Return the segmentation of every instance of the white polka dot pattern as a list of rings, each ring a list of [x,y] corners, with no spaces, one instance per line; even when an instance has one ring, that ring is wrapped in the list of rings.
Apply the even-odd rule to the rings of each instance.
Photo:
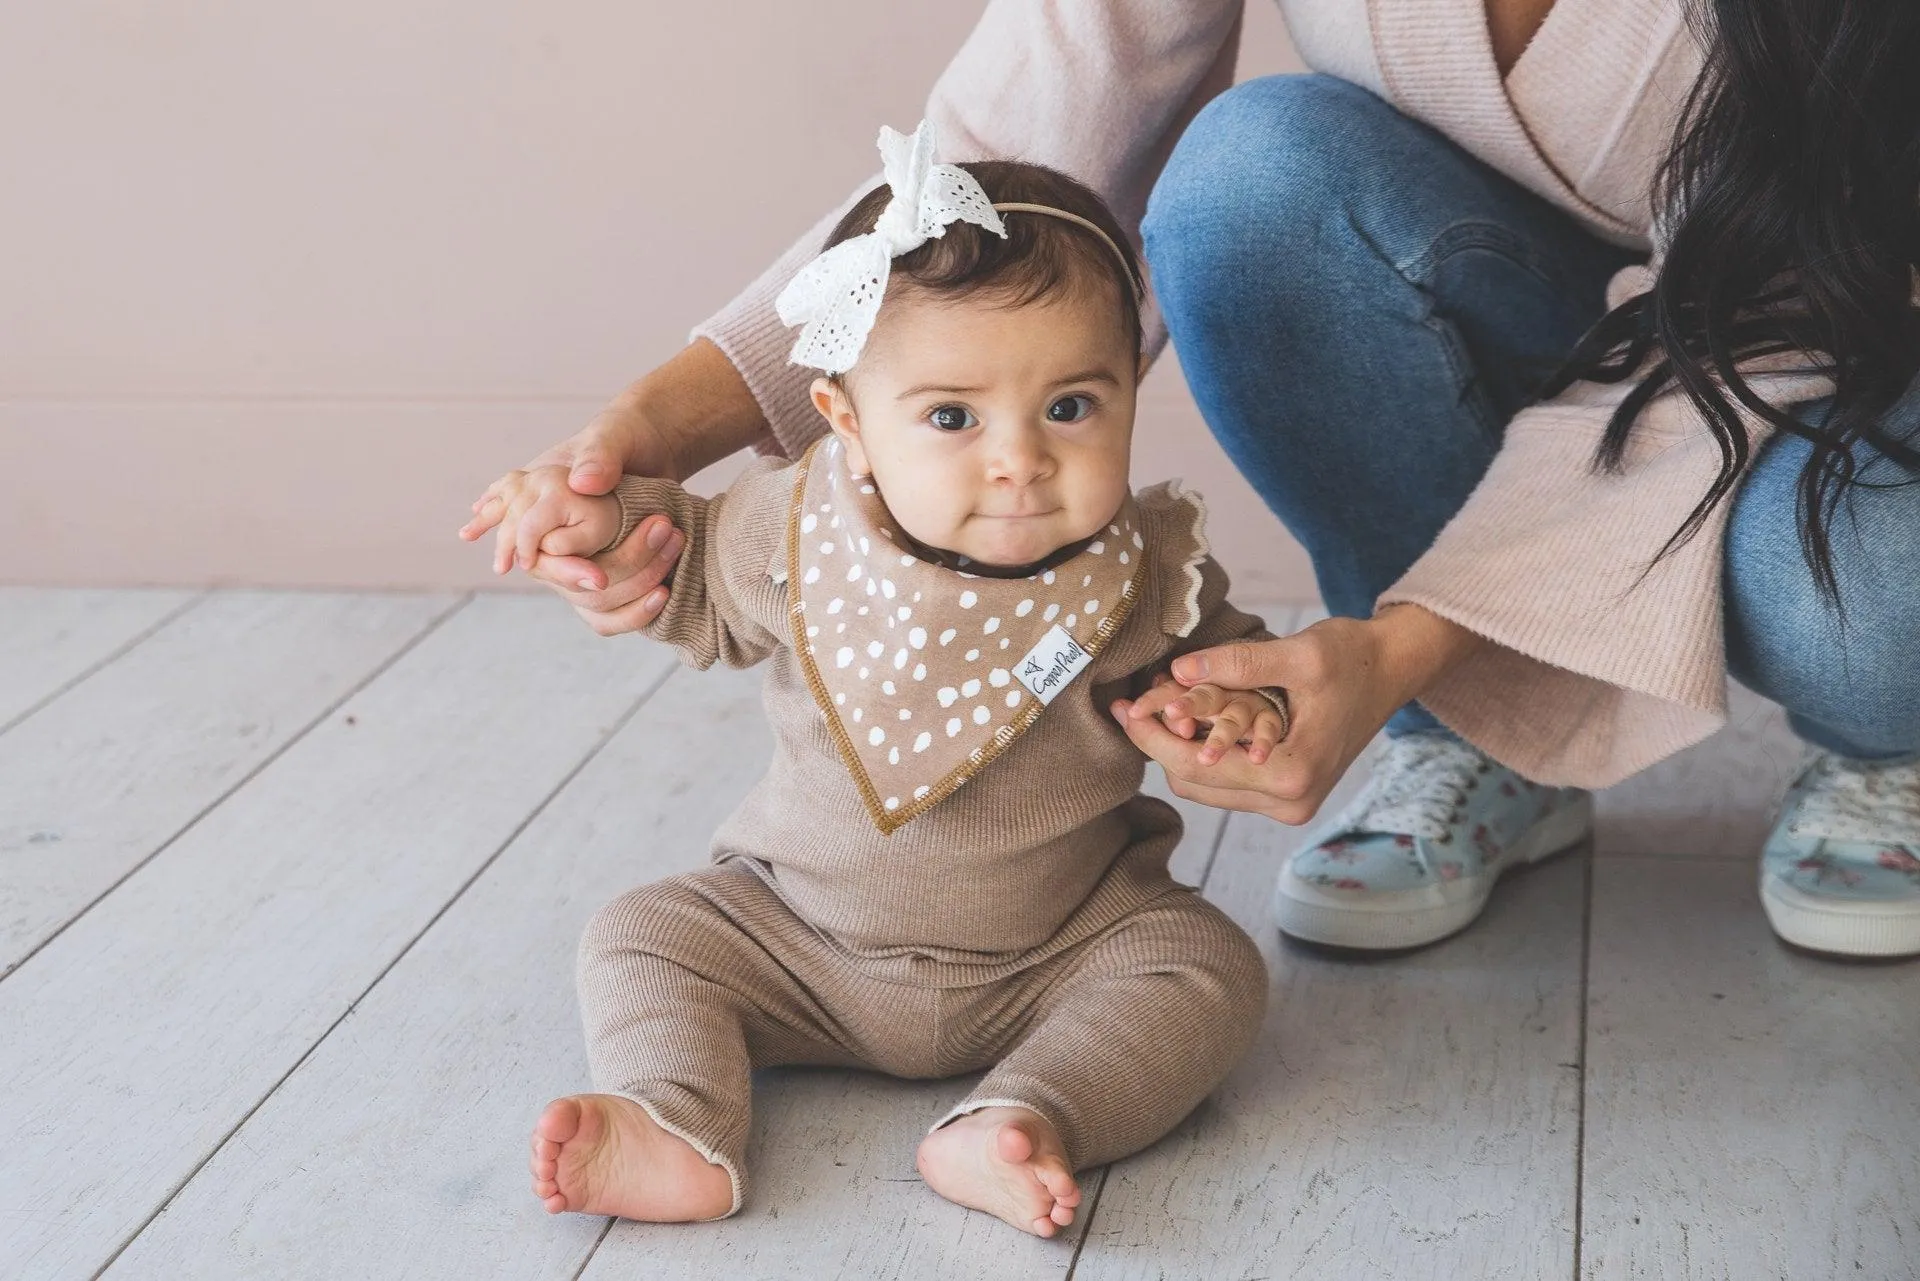
[[[816,638],[820,620],[833,619],[832,640],[802,646],[827,719],[839,722],[835,738],[871,805],[888,816],[882,828],[904,822],[951,791],[1016,738],[1044,709],[1014,672],[1052,627],[1062,627],[1083,647],[1096,654],[1135,596],[1134,567],[1115,554],[1129,541],[1138,547],[1137,512],[1131,499],[1110,529],[1067,562],[1029,577],[997,578],[965,573],[923,558],[890,552],[905,540],[869,478],[851,478],[839,442],[831,441],[813,452],[790,533],[800,572],[789,590],[795,598],[796,630]],[[801,537],[825,525],[836,528],[832,536]]]

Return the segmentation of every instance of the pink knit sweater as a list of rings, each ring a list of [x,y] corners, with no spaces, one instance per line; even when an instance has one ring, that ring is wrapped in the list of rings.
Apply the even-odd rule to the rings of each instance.
[[[1434,545],[1377,603],[1416,602],[1494,642],[1421,697],[1439,718],[1498,759],[1539,782],[1607,786],[1712,733],[1727,716],[1720,563],[1728,504],[1702,533],[1636,587],[1641,570],[1704,493],[1719,464],[1719,449],[1680,396],[1663,397],[1646,413],[1622,476],[1596,475],[1589,464],[1620,388],[1578,387],[1515,418],[1490,472]],[[1497,72],[1481,0],[1279,0],[1306,64],[1372,90],[1618,244],[1651,246],[1651,178],[1700,61],[1678,0],[1559,0],[1506,78]],[[925,114],[938,123],[946,159],[1009,157],[1051,164],[1094,186],[1135,235],[1154,179],[1189,119],[1233,79],[1243,0],[995,0],[932,91]],[[813,372],[786,363],[792,337],[774,314],[773,298],[866,184],[812,228],[738,297],[692,332],[712,339],[742,371],[785,453],[795,454],[823,430],[805,392]],[[1824,393],[1820,380],[1776,375],[1755,384],[1779,404]],[[1615,303],[1646,284],[1644,269],[1631,268],[1613,283]],[[1167,335],[1150,307],[1147,343],[1157,355]]]

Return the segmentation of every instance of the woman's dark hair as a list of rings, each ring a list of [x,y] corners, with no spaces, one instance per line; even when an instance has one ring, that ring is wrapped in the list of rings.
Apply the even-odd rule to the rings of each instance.
[[[1915,269],[1920,262],[1920,0],[1696,0],[1692,16],[1706,58],[1654,187],[1671,231],[1664,260],[1653,288],[1613,310],[1590,331],[1543,394],[1554,395],[1575,381],[1640,381],[1612,414],[1595,466],[1619,473],[1634,421],[1652,399],[1676,384],[1701,412],[1720,447],[1723,462],[1714,484],[1656,557],[1656,563],[1697,534],[1717,504],[1730,499],[1753,448],[1740,409],[1812,444],[1797,492],[1802,552],[1824,596],[1842,608],[1828,532],[1845,488],[1861,481],[1855,446],[1868,445],[1920,476],[1920,449],[1887,433],[1882,418],[1920,371],[1920,316],[1913,304]],[[1834,380],[1831,403],[1808,423],[1760,397],[1739,370],[1740,361],[1792,352]]]
[[[1084,217],[1102,230],[1124,257],[1124,267],[1111,248],[1085,228],[1066,219],[1025,211],[1001,212],[1006,238],[964,221],[950,223],[943,234],[892,261],[889,288],[904,287],[953,298],[985,293],[1001,297],[1008,306],[1023,306],[1064,287],[1117,290],[1123,323],[1137,352],[1142,338],[1138,298],[1144,286],[1136,252],[1103,200],[1087,186],[1064,174],[1042,165],[1003,161],[973,161],[960,164],[978,182],[990,201],[1047,205]],[[862,196],[832,229],[822,250],[871,231],[892,196],[884,183]]]

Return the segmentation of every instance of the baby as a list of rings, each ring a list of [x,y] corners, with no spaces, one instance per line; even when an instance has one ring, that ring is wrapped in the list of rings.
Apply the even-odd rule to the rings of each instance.
[[[1145,763],[1110,711],[1158,683],[1177,654],[1268,633],[1226,603],[1226,577],[1208,555],[1199,500],[1170,484],[1131,494],[1128,467],[1140,357],[1139,266],[1098,196],[1060,173],[1025,163],[934,164],[930,125],[908,138],[881,131],[888,182],[857,203],[779,300],[782,320],[805,324],[793,358],[824,371],[811,394],[832,432],[796,463],[758,462],[722,495],[704,500],[669,482],[630,476],[604,498],[572,494],[562,467],[511,474],[490,490],[502,553],[533,533],[543,554],[591,555],[617,543],[646,516],[663,512],[686,537],[665,610],[646,630],[695,666],[768,664],[764,698],[776,745],[771,769],[714,837],[712,866],[633,890],[597,913],[581,944],[578,985],[596,1090],[549,1103],[532,1135],[533,1190],[549,1208],[672,1222],[726,1217],[743,1203],[752,1068],[778,1064],[855,1065],[915,1079],[987,1074],[919,1143],[917,1169],[939,1194],[1043,1237],[1072,1222],[1082,1195],[1074,1171],[1130,1155],[1165,1134],[1216,1086],[1253,1038],[1265,1006],[1266,969],[1251,939],[1167,870],[1182,824],[1170,806],[1139,794]],[[1209,727],[1208,760],[1239,750],[1263,760],[1287,729],[1283,694],[1234,694]]]

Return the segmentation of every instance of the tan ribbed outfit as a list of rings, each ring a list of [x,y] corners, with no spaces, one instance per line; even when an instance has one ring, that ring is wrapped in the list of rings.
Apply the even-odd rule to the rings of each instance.
[[[861,1065],[912,1078],[990,1071],[948,1118],[998,1102],[1032,1107],[1057,1127],[1075,1167],[1109,1162],[1156,1140],[1216,1085],[1254,1037],[1265,1003],[1266,967],[1246,934],[1167,871],[1182,826],[1171,806],[1139,794],[1145,760],[1107,710],[1113,699],[1138,696],[1178,653],[1267,634],[1258,620],[1226,603],[1226,577],[1208,555],[1199,500],[1168,485],[1141,492],[1089,544],[1023,578],[979,577],[936,563],[900,531],[868,480],[851,475],[835,441],[788,466],[760,460],[719,497],[703,500],[668,482],[628,477],[616,491],[628,516],[662,511],[688,536],[665,610],[647,630],[694,666],[766,664],[764,700],[776,743],[771,768],[713,838],[713,867],[631,891],[596,915],[581,946],[579,985],[595,1088],[639,1101],[657,1121],[729,1171],[740,1206],[751,1068],[777,1064]]]
[[[1727,716],[1720,566],[1730,503],[1718,505],[1700,535],[1639,583],[1640,571],[1703,495],[1721,463],[1717,443],[1679,391],[1658,398],[1636,430],[1623,475],[1596,474],[1590,465],[1621,387],[1580,386],[1515,418],[1487,476],[1429,551],[1377,603],[1415,602],[1495,642],[1421,696],[1421,703],[1467,739],[1530,778],[1564,785],[1607,786],[1714,732]],[[1652,247],[1651,180],[1702,59],[1681,0],[1558,0],[1506,77],[1494,62],[1484,0],[1279,0],[1295,45],[1308,67],[1363,86],[1620,245]],[[1001,157],[1052,165],[1099,191],[1135,241],[1153,182],[1188,121],[1232,82],[1244,0],[994,0],[931,92],[924,115],[937,124],[946,162]],[[868,182],[824,218],[722,310],[692,331],[715,342],[742,373],[772,428],[770,447],[794,456],[824,429],[806,394],[811,372],[786,364],[791,339],[771,302]],[[1755,390],[1781,404],[1826,394],[1821,379],[1756,379]],[[1167,339],[1156,309],[1147,309],[1147,350],[1157,354]],[[1640,267],[1614,281],[1614,301],[1647,284]],[[1754,457],[1771,427],[1749,419]]]

